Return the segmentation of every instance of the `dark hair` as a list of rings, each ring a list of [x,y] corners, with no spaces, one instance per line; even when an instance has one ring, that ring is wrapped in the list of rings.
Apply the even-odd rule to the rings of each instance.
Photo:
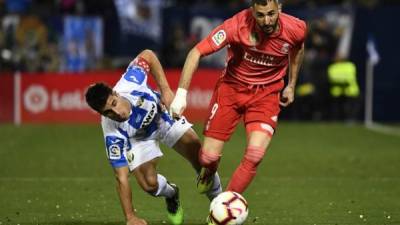
[[[86,92],[85,96],[87,104],[93,109],[98,112],[101,113],[101,111],[104,107],[106,104],[108,98],[113,92],[113,91],[107,84],[103,83],[97,83],[90,85]]]
[[[278,4],[279,4],[279,0],[252,0],[251,3],[252,6],[256,5],[254,4],[262,5],[266,5],[270,2],[272,1]]]

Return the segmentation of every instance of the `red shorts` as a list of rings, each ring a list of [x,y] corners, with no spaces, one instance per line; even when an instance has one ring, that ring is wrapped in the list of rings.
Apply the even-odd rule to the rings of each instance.
[[[270,84],[262,85],[256,85],[252,86],[236,83],[227,82],[222,79],[216,85],[209,107],[209,116],[206,122],[203,134],[208,137],[211,137],[219,140],[226,141],[229,139],[240,119],[243,116],[245,126],[256,122],[272,130],[271,135],[276,126],[278,115],[280,111],[279,103],[280,99],[280,92],[284,85],[284,81],[282,80]]]

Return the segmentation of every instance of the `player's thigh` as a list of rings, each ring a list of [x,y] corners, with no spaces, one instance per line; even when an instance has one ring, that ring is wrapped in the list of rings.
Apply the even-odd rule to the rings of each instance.
[[[203,132],[205,136],[209,137],[223,141],[227,141],[230,137],[237,125],[240,119],[241,115],[239,111],[238,98],[238,94],[236,90],[228,84],[222,83],[216,89],[213,94],[212,98],[210,102],[208,117]]]
[[[201,147],[201,143],[199,138],[198,136],[193,129],[188,129],[183,135],[175,144],[173,147],[177,152],[191,163],[196,169],[200,169],[200,165],[198,161],[198,157],[199,151]]]
[[[267,95],[255,101],[248,105],[246,111],[244,115],[244,121],[246,128],[248,139],[254,140],[253,142],[260,139],[259,137],[265,136],[257,132],[262,132],[271,138],[275,131],[280,111],[279,102],[279,92],[275,92]],[[252,139],[250,133],[257,131],[252,137]],[[261,145],[269,144],[265,143]]]

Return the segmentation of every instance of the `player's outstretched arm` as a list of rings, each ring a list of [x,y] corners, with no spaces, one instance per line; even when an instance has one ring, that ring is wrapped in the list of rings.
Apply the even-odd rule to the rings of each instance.
[[[172,116],[181,116],[186,107],[186,99],[187,91],[189,88],[192,77],[194,72],[197,70],[201,55],[199,51],[195,46],[188,54],[181,74],[178,90],[177,89],[176,95],[170,106],[170,112]]]
[[[168,107],[169,107],[173,99],[174,95],[172,91],[166,78],[165,73],[159,60],[155,53],[152,51],[147,49],[143,51],[137,56],[141,57],[146,60],[149,64],[151,73],[156,82],[156,83],[160,90],[163,103]]]
[[[294,101],[294,97],[295,89],[298,77],[298,75],[304,56],[304,42],[299,49],[293,52],[289,55],[289,76],[288,83],[284,90],[283,89],[280,105],[284,106],[285,107],[292,103]]]
[[[135,215],[134,208],[132,202],[132,193],[131,188],[129,182],[129,171],[128,167],[122,167],[118,168],[114,168],[114,170],[116,181],[116,188],[119,195],[121,206],[127,222],[127,225],[147,225],[146,221],[140,218]]]
[[[184,64],[180,79],[179,86],[179,88],[182,88],[188,90],[189,88],[193,73],[197,70],[201,55],[199,51],[195,46],[188,54]]]

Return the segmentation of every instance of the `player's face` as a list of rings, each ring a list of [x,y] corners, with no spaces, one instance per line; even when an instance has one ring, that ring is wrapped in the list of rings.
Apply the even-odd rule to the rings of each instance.
[[[109,118],[118,122],[123,122],[129,119],[131,109],[130,104],[127,100],[122,97],[115,92],[113,92],[113,94],[108,97],[106,104],[103,110],[102,115],[103,115]]]
[[[268,4],[264,5],[258,4],[254,4],[252,7],[253,15],[255,19],[258,26],[263,30],[265,34],[269,35],[275,32],[277,28],[280,9],[280,6],[274,1],[269,1]]]

